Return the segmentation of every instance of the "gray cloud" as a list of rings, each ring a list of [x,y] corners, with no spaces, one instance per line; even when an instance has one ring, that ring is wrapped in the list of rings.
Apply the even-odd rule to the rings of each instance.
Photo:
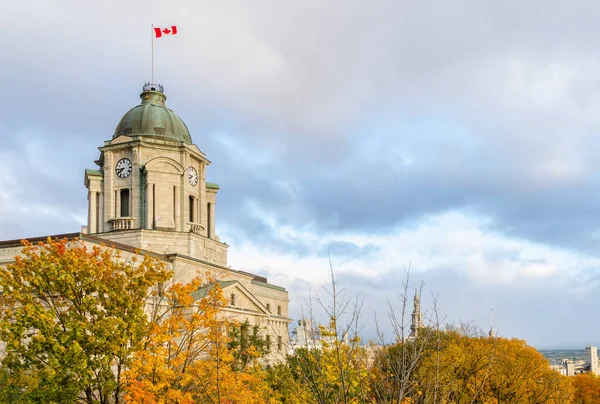
[[[149,74],[149,22],[179,24],[180,36],[156,44],[156,78],[165,84],[169,105],[185,120],[197,145],[213,160],[208,179],[219,183],[218,225],[232,237],[230,243],[248,241],[299,257],[323,254],[326,250],[341,256],[377,254],[377,246],[318,240],[323,235],[390,233],[414,226],[432,215],[458,210],[487,220],[486,231],[578,252],[585,256],[597,256],[599,189],[600,65],[597,43],[599,3],[591,1],[478,2],[429,0],[421,3],[346,1],[343,5],[318,1],[288,3],[223,1],[219,3],[138,1],[89,4],[76,1],[33,1],[18,1],[0,16],[4,79],[0,101],[0,239],[78,230],[86,209],[83,169],[92,167],[103,141],[110,138],[120,117],[138,102],[137,94]],[[496,299],[488,305],[511,307],[511,333],[526,323],[524,311],[514,310],[519,304],[557,314],[557,321],[574,321],[552,291],[533,296],[505,289],[494,291],[471,290],[475,299]],[[277,229],[283,226],[312,231],[318,241],[291,237],[283,240]],[[363,279],[347,278],[374,294],[394,293],[388,282],[371,285]],[[441,291],[461,290],[461,279],[435,275]],[[499,251],[487,261],[528,260],[511,251]],[[553,341],[569,341],[569,334],[554,331]],[[450,307],[463,314],[466,309],[457,303]]]

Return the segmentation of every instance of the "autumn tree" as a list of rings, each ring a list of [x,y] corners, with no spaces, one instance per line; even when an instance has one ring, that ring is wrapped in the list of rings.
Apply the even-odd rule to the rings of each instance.
[[[223,314],[223,310],[227,303],[219,283],[210,278],[203,281],[198,278],[187,284],[172,284],[154,303],[152,309],[152,320],[144,341],[144,347],[134,355],[133,363],[126,375],[126,401],[130,403],[169,403],[188,404],[200,402],[205,403],[270,403],[270,392],[265,381],[266,376],[262,368],[253,362],[249,355],[260,355],[257,350],[245,350],[245,366],[241,368],[236,360],[237,349],[231,345],[232,340],[227,331],[240,324]]]
[[[412,397],[422,397],[425,391],[429,391],[437,403],[437,384],[439,369],[439,357],[434,355],[437,360],[431,363],[435,366],[428,375],[427,380],[421,380],[418,371],[424,359],[430,355],[439,352],[443,336],[440,332],[440,325],[443,320],[439,318],[437,297],[433,295],[431,308],[423,311],[421,320],[413,319],[410,313],[416,307],[409,307],[410,298],[409,292],[411,280],[410,267],[404,269],[404,278],[400,292],[395,301],[390,301],[388,317],[392,332],[393,343],[386,343],[386,336],[379,332],[380,345],[373,353],[373,360],[371,384],[372,398],[378,402],[387,403],[397,403],[412,402]],[[424,284],[420,282],[415,293],[415,305],[423,292]]]
[[[453,329],[441,333],[441,344],[438,350],[429,350],[418,371],[417,383],[420,394],[414,397],[416,403],[433,403],[443,401],[455,403],[498,403],[565,404],[570,403],[571,395],[570,383],[567,379],[551,369],[549,364],[539,352],[519,339],[492,338],[481,334],[472,335]],[[437,386],[434,391],[430,386]]]
[[[147,331],[147,319],[144,309],[154,287],[170,278],[171,274],[159,261],[148,256],[141,258],[133,254],[126,259],[115,249],[99,246],[88,247],[84,242],[77,240],[49,240],[35,245],[23,241],[22,256],[17,256],[14,263],[0,269],[0,338],[5,344],[5,356],[1,363],[0,386],[0,399],[6,402],[117,403],[122,401],[122,375]]]
[[[247,366],[252,364],[255,359],[267,355],[269,352],[268,342],[262,334],[259,325],[250,325],[249,321],[246,320],[240,324],[232,324],[229,329],[229,338],[228,347],[233,352],[234,358],[234,369],[239,370],[244,370]]]
[[[371,402],[369,396],[369,379],[370,375],[365,347],[355,346],[340,340],[333,340],[319,348],[300,348],[287,358],[287,365],[293,377],[295,383],[302,385],[301,391],[307,397],[306,402],[323,404],[328,403],[362,403]]]
[[[267,367],[266,372],[266,379],[267,383],[273,391],[272,396],[275,402],[289,404],[313,404],[318,402],[314,397],[314,395],[305,379],[299,378],[288,362],[282,362]]]
[[[573,395],[573,404],[600,404],[600,378],[590,373],[583,374],[579,374],[571,378],[574,392]]]
[[[315,403],[360,403],[369,401],[369,380],[370,374],[368,366],[367,353],[358,335],[361,301],[358,297],[346,295],[345,290],[339,287],[330,263],[331,286],[323,289],[322,295],[316,295],[306,305],[307,315],[305,319],[311,326],[316,324],[314,310],[321,310],[329,321],[325,325],[317,325],[317,330],[309,336],[303,336],[309,345],[297,349],[286,359],[287,369],[282,369],[285,374],[291,374],[295,383],[303,387],[299,389],[306,398],[306,402]],[[283,385],[275,378],[271,378],[279,386]],[[312,338],[318,333],[319,338]]]

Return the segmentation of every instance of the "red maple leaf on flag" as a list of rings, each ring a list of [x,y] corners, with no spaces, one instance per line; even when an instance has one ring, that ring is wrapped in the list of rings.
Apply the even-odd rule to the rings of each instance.
[[[160,38],[164,35],[173,35],[177,34],[177,26],[171,26],[170,28],[168,27],[164,28],[154,27],[155,35],[156,38]]]

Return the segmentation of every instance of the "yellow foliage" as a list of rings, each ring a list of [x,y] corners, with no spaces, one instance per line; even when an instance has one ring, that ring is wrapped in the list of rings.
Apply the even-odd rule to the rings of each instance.
[[[529,346],[522,340],[512,339],[464,336],[454,332],[443,333],[441,350],[430,350],[419,368],[418,384],[429,387],[430,391],[436,390],[436,397],[454,403],[470,403],[474,401],[486,404],[509,403],[543,403],[554,404],[570,402],[571,387],[568,380],[551,369],[545,358],[534,348]]]
[[[271,402],[269,389],[262,369],[256,366],[247,368],[242,371],[235,369],[233,352],[228,347],[229,337],[226,331],[235,322],[222,315],[221,311],[227,304],[218,282],[210,277],[204,281],[198,278],[185,285],[173,284],[155,304],[161,309],[152,321],[146,340],[145,349],[135,354],[131,368],[126,374],[126,401],[130,403],[194,403],[198,402],[259,404]],[[202,288],[206,291],[202,298],[195,301],[192,294]]]

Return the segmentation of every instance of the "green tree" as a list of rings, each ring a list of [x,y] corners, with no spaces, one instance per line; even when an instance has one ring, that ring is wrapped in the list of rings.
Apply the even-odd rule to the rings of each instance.
[[[294,373],[289,363],[285,362],[266,367],[266,380],[273,393],[273,398],[275,402],[286,404],[313,404],[317,403],[312,392],[305,381],[298,373]]]
[[[243,370],[250,364],[252,364],[254,359],[264,356],[269,353],[269,348],[266,339],[262,336],[258,325],[251,326],[247,320],[238,326],[237,324],[231,325],[229,332],[229,340],[228,347],[233,353],[235,360],[233,365],[236,370]]]
[[[53,240],[49,238],[46,243],[33,245],[23,240],[22,256],[15,257],[15,263],[0,269],[0,339],[5,342],[6,355],[1,364],[0,385],[0,398],[10,402],[79,403],[120,403],[122,394],[122,376],[147,329],[146,303],[156,286],[170,278],[172,274],[159,261],[148,256],[141,258],[134,254],[126,261],[116,249],[99,246],[88,247],[80,240]]]

